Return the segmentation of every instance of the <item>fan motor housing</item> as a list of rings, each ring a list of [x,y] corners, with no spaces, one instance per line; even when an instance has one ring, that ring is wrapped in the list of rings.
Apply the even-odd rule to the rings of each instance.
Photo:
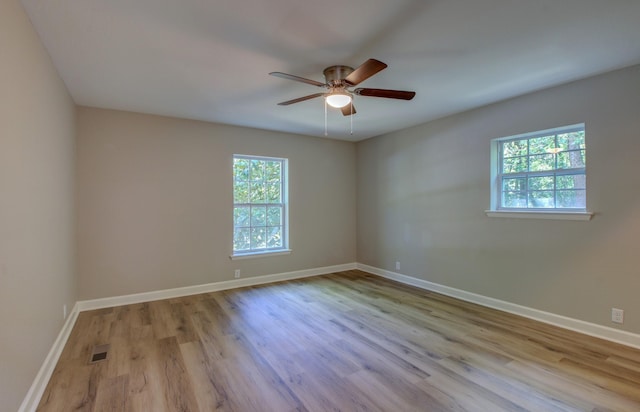
[[[354,71],[353,67],[341,65],[334,65],[336,66],[331,66],[324,69],[323,73],[327,83],[332,86],[342,84],[344,80],[348,75]]]

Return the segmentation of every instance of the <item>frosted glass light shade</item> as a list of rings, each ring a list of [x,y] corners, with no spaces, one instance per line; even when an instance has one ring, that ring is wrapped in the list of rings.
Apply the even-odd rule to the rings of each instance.
[[[330,94],[326,98],[326,102],[331,106],[337,108],[341,108],[347,105],[351,102],[351,97],[349,94],[342,92],[335,92]]]

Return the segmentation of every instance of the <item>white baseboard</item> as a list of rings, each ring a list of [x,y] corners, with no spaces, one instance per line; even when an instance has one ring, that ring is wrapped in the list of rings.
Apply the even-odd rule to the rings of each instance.
[[[113,297],[81,301],[77,303],[80,312],[84,311],[145,302],[212,292],[217,291],[264,284],[282,281],[291,280],[349,270],[353,270],[357,267],[356,263],[345,264],[283,273],[231,280],[206,284],[156,291]]]
[[[30,412],[35,411],[38,405],[56,365],[78,317],[78,304],[75,304],[50,350],[23,401],[18,412]]]
[[[358,263],[357,269],[386,278],[462,300],[521,316],[591,336],[603,339],[635,348],[640,349],[640,335],[616,329],[531,308],[446,286],[421,279]]]

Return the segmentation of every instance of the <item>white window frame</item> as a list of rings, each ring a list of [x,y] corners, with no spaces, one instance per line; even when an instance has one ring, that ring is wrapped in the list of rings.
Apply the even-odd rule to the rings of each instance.
[[[259,257],[267,255],[269,256],[290,254],[288,230],[289,229],[288,214],[288,159],[284,158],[270,157],[238,154],[234,154],[232,162],[233,193],[235,193],[236,182],[234,165],[236,159],[268,161],[276,161],[281,163],[280,189],[281,199],[281,203],[236,203],[234,195],[232,214],[233,232],[232,235],[232,253],[229,257],[233,260]],[[282,239],[282,246],[275,247],[255,248],[235,251],[234,239],[236,232],[235,215],[235,207],[281,207]],[[253,228],[251,221],[248,226],[244,226],[244,228]]]
[[[502,206],[503,197],[503,177],[522,177],[526,178],[533,177],[571,175],[581,174],[587,177],[586,167],[569,169],[555,169],[543,171],[502,174],[503,161],[502,145],[506,142],[517,140],[528,140],[551,135],[556,135],[578,131],[585,131],[585,124],[578,124],[528,133],[494,139],[491,142],[491,198],[490,209],[485,211],[489,217],[497,217],[572,220],[588,220],[592,217],[592,213],[588,212],[586,206],[586,199],[584,208],[533,208],[529,207],[511,208]],[[557,188],[553,187],[554,194]],[[586,186],[585,188],[585,200],[586,198]],[[525,193],[529,193],[528,187]]]

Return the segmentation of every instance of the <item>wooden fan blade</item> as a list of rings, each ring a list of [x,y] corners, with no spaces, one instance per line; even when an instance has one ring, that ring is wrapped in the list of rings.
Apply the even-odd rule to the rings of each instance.
[[[350,85],[354,86],[362,82],[377,73],[386,68],[387,64],[374,59],[369,59],[364,63],[357,68],[345,78],[345,82]]]
[[[353,104],[354,103],[350,103],[345,106],[341,108],[342,114],[345,116],[349,116],[353,114],[356,114],[356,110]]]
[[[410,100],[417,94],[413,91],[404,91],[396,90],[380,89],[362,88],[354,89],[354,93],[360,95],[364,96],[377,97],[390,98],[395,99]]]
[[[314,93],[316,94],[309,95],[302,97],[282,102],[278,103],[278,105],[280,105],[284,106],[304,101],[319,97],[324,95],[324,93]]]
[[[325,87],[326,85],[327,84],[323,83],[313,80],[293,75],[280,72],[272,72],[268,74],[280,78],[292,80],[308,84],[320,87]]]

